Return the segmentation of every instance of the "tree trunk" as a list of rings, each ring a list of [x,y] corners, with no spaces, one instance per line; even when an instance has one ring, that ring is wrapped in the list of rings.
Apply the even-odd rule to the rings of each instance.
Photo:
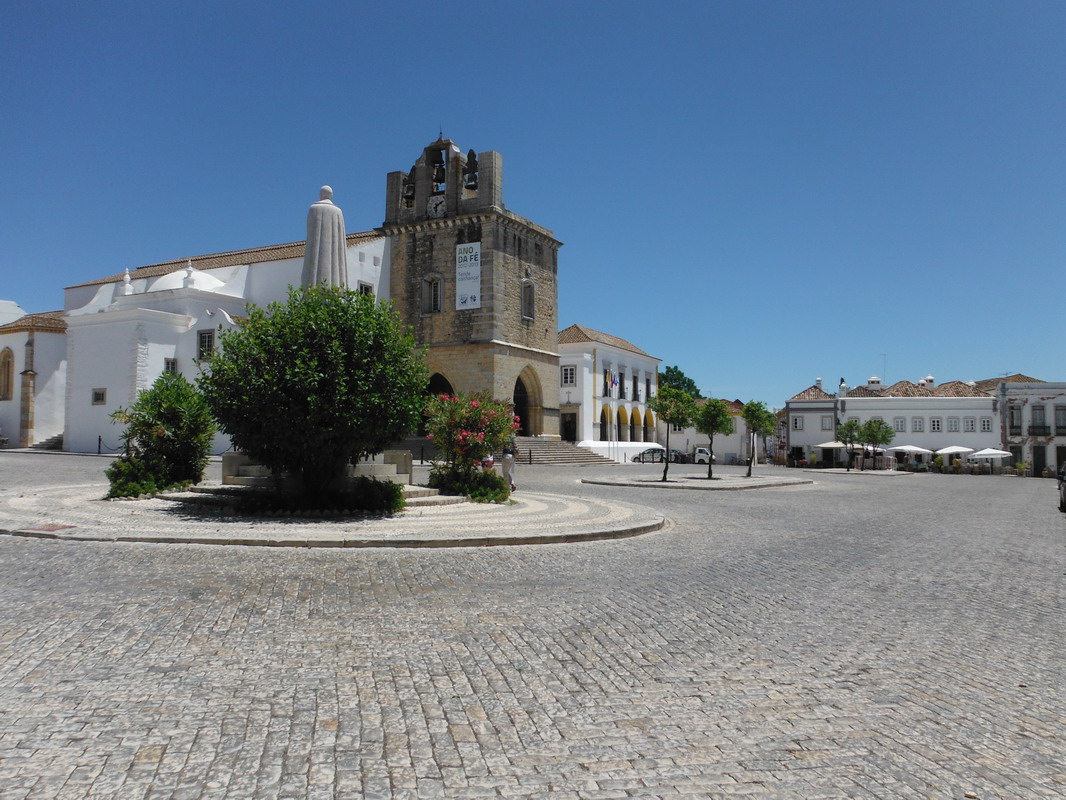
[[[713,446],[713,435],[709,436],[708,459],[708,479],[713,479],[713,463],[714,459]]]
[[[747,473],[746,477],[751,477],[752,473],[752,465],[755,458],[755,445],[756,441],[755,432],[751,432],[749,444],[750,446]]]
[[[669,456],[670,422],[666,423],[666,450],[664,454],[664,468],[663,475],[661,479],[662,482],[666,482],[669,465]]]

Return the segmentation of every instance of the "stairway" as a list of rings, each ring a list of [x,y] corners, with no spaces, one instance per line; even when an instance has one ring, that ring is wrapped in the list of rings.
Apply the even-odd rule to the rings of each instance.
[[[61,451],[63,448],[63,434],[58,434],[46,440],[31,445],[30,449],[34,450],[55,451]]]
[[[515,461],[519,464],[578,465],[600,465],[615,464],[614,460],[567,442],[536,437],[516,437],[517,454]],[[497,454],[497,462],[501,456]]]

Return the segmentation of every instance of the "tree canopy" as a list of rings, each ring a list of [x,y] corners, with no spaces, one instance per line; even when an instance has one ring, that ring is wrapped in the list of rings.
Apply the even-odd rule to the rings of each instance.
[[[697,399],[702,399],[703,395],[701,394],[695,381],[689,377],[677,366],[667,366],[658,375],[658,381],[660,389],[666,387],[677,389],[684,392]]]
[[[747,477],[751,477],[753,460],[755,460],[755,446],[757,438],[764,438],[773,434],[776,427],[776,416],[766,406],[763,402],[753,400],[745,404],[742,410],[742,416],[746,423],[751,437],[751,444],[748,464]]]
[[[650,400],[648,404],[651,409],[666,426],[666,454],[662,481],[666,481],[669,467],[669,443],[670,429],[672,425],[684,427],[690,425],[696,412],[696,405],[695,398],[686,392],[669,386],[660,386],[658,394]]]
[[[713,442],[715,434],[727,435],[733,431],[733,417],[726,402],[717,398],[709,398],[703,404],[699,406],[694,419],[696,429],[709,437],[708,478],[712,478],[714,457]]]
[[[415,429],[422,415],[427,374],[420,349],[387,304],[379,304],[372,295],[330,287],[291,288],[287,303],[273,303],[265,310],[251,305],[241,326],[220,335],[220,348],[205,366],[198,382],[222,430],[231,437],[235,446],[275,472],[287,472],[298,480],[302,496],[311,501],[323,499],[336,492],[349,462],[374,455]]]
[[[837,427],[836,439],[847,446],[847,468],[850,472],[853,458],[853,446],[861,441],[862,433],[862,427],[857,420],[848,420]]]

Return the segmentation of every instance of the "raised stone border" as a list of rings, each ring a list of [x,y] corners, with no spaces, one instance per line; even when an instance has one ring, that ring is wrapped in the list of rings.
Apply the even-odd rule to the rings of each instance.
[[[814,484],[814,480],[807,478],[753,476],[749,478],[735,475],[725,475],[708,480],[705,476],[682,475],[668,476],[666,483],[658,478],[643,476],[639,478],[581,479],[582,483],[590,484],[642,488],[708,491],[737,491]]]
[[[316,519],[294,518],[256,518],[190,513],[176,502],[181,496],[168,496],[133,502],[108,502],[99,500],[107,487],[93,485],[74,487],[46,487],[17,495],[0,495],[0,534],[15,536],[74,541],[296,547],[480,547],[501,545],[566,543],[625,538],[658,531],[669,523],[664,516],[642,506],[605,500],[523,492],[510,505],[472,504],[414,507],[395,515]]]

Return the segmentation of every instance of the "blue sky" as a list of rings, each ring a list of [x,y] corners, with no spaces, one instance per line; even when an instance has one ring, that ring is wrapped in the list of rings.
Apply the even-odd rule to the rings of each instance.
[[[0,30],[0,231],[0,294],[32,312],[61,308],[62,287],[167,259],[303,239],[306,209],[324,182],[332,185],[351,232],[382,224],[386,172],[407,169],[440,129],[461,148],[502,152],[507,207],[551,229],[565,245],[560,254],[560,328],[576,322],[622,337],[683,370],[708,394],[779,405],[820,376],[827,380],[976,379],[1020,371],[1047,380],[1066,380],[1062,309],[1066,284],[1066,6],[1063,2],[705,2],[105,3],[9,3]]]

